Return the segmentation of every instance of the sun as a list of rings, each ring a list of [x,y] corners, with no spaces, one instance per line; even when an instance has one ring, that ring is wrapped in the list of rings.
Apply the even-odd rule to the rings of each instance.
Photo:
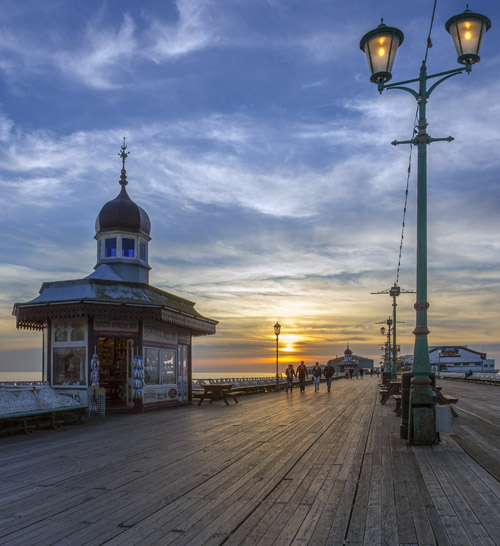
[[[285,352],[289,352],[291,353],[296,352],[295,344],[299,342],[301,338],[297,335],[291,334],[285,334],[280,336],[280,351]]]

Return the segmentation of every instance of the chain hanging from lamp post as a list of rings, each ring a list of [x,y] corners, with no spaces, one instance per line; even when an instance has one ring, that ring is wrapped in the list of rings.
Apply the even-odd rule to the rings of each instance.
[[[457,62],[464,67],[428,75],[425,59],[421,65],[419,78],[393,83],[388,83],[392,78],[392,69],[397,50],[404,40],[403,32],[394,27],[389,27],[382,22],[377,28],[364,35],[360,43],[361,50],[365,52],[371,73],[370,82],[377,84],[380,93],[386,89],[400,89],[410,93],[417,101],[419,110],[418,129],[414,138],[403,141],[394,141],[392,145],[409,144],[418,146],[417,199],[417,301],[415,305],[416,314],[415,341],[413,361],[413,378],[410,393],[410,417],[408,434],[410,443],[421,445],[433,445],[438,439],[435,431],[434,400],[429,375],[431,371],[428,348],[427,310],[429,306],[427,299],[427,144],[438,141],[452,141],[454,137],[433,138],[427,132],[426,104],[431,94],[438,85],[453,76],[465,72],[470,73],[473,65],[480,61],[479,54],[484,36],[491,26],[491,21],[483,15],[470,11],[468,7],[464,12],[450,18],[444,26],[453,39],[458,56]],[[427,90],[427,81],[435,78],[439,79]],[[410,83],[418,83],[418,90],[408,87]]]
[[[279,390],[279,383],[278,364],[278,339],[280,334],[281,328],[281,326],[278,321],[274,326],[274,333],[276,337],[276,392],[280,391]]]

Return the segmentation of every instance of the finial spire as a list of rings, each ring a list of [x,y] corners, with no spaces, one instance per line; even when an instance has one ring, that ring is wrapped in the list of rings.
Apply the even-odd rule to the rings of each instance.
[[[122,159],[122,167],[121,174],[120,183],[123,187],[127,185],[128,183],[126,177],[125,162],[126,158],[130,155],[130,152],[126,152],[127,148],[126,141],[125,137],[123,137],[123,143],[120,149],[120,153],[118,154]]]

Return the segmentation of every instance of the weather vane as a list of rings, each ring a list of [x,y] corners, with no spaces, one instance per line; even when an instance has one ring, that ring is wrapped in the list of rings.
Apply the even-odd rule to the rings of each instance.
[[[130,152],[127,152],[126,138],[124,136],[123,139],[123,143],[121,147],[120,152],[118,155],[122,158],[122,169],[125,170],[125,162],[126,158],[130,155]]]

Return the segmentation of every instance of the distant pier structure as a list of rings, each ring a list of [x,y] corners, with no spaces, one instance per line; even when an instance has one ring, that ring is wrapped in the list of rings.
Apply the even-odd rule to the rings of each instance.
[[[126,188],[128,184],[125,163],[128,154],[125,138],[119,155],[122,159],[119,195],[103,206],[96,219],[97,262],[93,273],[82,279],[43,283],[38,297],[25,303],[16,303],[13,310],[18,328],[44,331],[44,357],[46,379],[55,390],[71,393],[84,402],[90,382],[92,356],[97,353],[99,364],[99,387],[106,389],[106,406],[127,409],[134,408],[134,356],[142,357],[144,369],[144,384],[142,404],[145,409],[181,404],[191,400],[192,360],[192,343],[194,337],[215,334],[217,321],[204,317],[196,311],[194,303],[150,285],[148,253],[151,225],[147,212],[129,198]]]
[[[348,344],[343,357],[337,357],[328,361],[338,372],[343,373],[350,370],[357,370],[361,368],[368,370],[372,370],[374,366],[374,362],[373,360],[359,355],[355,355],[349,347]]]

